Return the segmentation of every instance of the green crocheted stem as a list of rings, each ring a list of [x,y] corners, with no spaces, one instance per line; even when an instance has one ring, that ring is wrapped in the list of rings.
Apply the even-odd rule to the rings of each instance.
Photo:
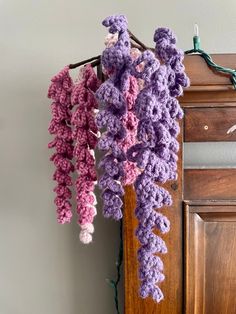
[[[194,48],[190,50],[185,51],[185,54],[197,54],[203,58],[205,60],[209,67],[210,67],[216,71],[219,72],[227,74],[230,74],[231,78],[231,82],[235,90],[236,90],[236,70],[218,65],[213,61],[210,55],[200,48],[200,37],[198,36],[194,36],[193,39],[193,44]]]

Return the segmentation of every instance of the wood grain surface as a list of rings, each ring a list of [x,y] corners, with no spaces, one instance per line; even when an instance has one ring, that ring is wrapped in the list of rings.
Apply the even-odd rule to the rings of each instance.
[[[201,108],[185,109],[184,126],[184,141],[187,142],[226,141],[236,141],[236,108],[225,108]]]
[[[232,200],[236,199],[236,169],[185,169],[184,174],[184,199],[187,200]]]
[[[199,204],[185,204],[185,300],[185,313],[188,314],[232,314],[236,313],[236,300],[235,296],[236,288],[236,265],[235,261],[236,257],[236,201],[229,203],[215,202],[211,205]]]
[[[210,68],[209,68],[207,64],[203,58],[197,55],[186,55],[184,61],[184,63],[186,70],[187,75],[191,78],[191,85],[190,90],[196,86],[200,86],[205,85],[209,86],[213,85],[216,86],[223,85],[227,86],[232,86],[230,80],[230,76],[226,74],[221,74],[216,72]],[[212,54],[211,56],[214,62],[222,66],[230,68],[235,69],[236,61],[236,54]]]

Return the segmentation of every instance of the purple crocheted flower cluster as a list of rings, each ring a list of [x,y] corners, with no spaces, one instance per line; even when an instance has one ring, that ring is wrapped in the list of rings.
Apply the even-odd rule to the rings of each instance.
[[[123,124],[126,130],[126,137],[119,143],[119,147],[121,147],[126,154],[127,150],[136,143],[137,131],[138,120],[134,112],[134,104],[139,91],[139,88],[137,80],[134,76],[130,75],[129,78],[129,86],[128,90],[124,93],[127,104],[127,112],[123,119]],[[124,175],[122,179],[122,183],[124,186],[133,184],[135,181],[139,173],[139,170],[135,164],[127,160],[124,163]]]
[[[71,126],[70,124],[71,118],[71,94],[73,86],[73,83],[69,75],[69,67],[67,66],[50,80],[52,81],[48,91],[48,97],[54,100],[52,104],[51,103],[52,119],[49,126],[49,132],[55,136],[54,140],[48,144],[48,148],[55,148],[55,152],[50,159],[55,163],[56,170],[52,178],[58,183],[54,190],[57,195],[54,201],[57,207],[57,216],[58,222],[63,224],[70,222],[72,216],[70,199],[72,195],[69,188],[72,184],[71,173],[75,170],[71,160],[73,157],[73,146]]]
[[[159,212],[161,208],[172,205],[171,194],[162,186],[167,180],[177,180],[177,167],[179,144],[177,138],[180,131],[178,120],[184,117],[177,98],[189,84],[189,80],[184,71],[183,61],[184,53],[176,47],[176,36],[167,28],[158,28],[154,33],[155,54],[148,49],[142,53],[132,52],[126,17],[122,15],[115,15],[104,19],[103,24],[113,36],[102,54],[101,60],[104,71],[107,77],[106,81],[100,85],[90,64],[84,68],[82,80],[75,85],[69,75],[69,67],[67,66],[53,78],[47,96],[52,99],[52,118],[48,131],[55,136],[48,148],[56,148],[51,158],[57,168],[53,177],[57,184],[54,190],[57,195],[55,199],[59,223],[70,222],[72,216],[70,199],[71,195],[70,187],[72,183],[71,174],[75,169],[72,163],[73,153],[75,158],[75,167],[79,175],[76,181],[77,207],[81,229],[80,240],[85,243],[92,241],[93,221],[96,211],[94,206],[95,196],[93,192],[96,178],[95,161],[93,150],[96,146],[105,153],[99,164],[103,172],[99,180],[99,186],[102,190],[103,208],[103,215],[118,220],[122,218],[122,197],[124,193],[123,185],[134,182],[137,203],[135,214],[138,220],[136,235],[141,245],[137,253],[139,264],[140,294],[142,298],[151,297],[159,303],[164,297],[159,285],[164,279],[162,259],[156,255],[167,253],[167,247],[160,235],[169,231],[170,225],[169,219]],[[97,145],[98,127],[103,133]],[[101,108],[96,117],[97,100]],[[72,115],[72,104],[76,106]],[[75,139],[75,148],[72,146]]]
[[[103,174],[99,181],[99,186],[103,191],[102,195],[103,203],[103,213],[105,217],[117,220],[122,219],[122,207],[123,203],[121,198],[124,193],[123,187],[121,185],[121,180],[124,175],[124,162],[126,158],[124,151],[119,144],[126,136],[126,130],[123,124],[123,117],[125,116],[127,109],[126,99],[124,93],[127,89],[129,85],[128,79],[129,77],[129,66],[131,61],[130,52],[130,40],[127,28],[127,19],[122,15],[117,16],[110,16],[103,21],[103,25],[109,28],[110,33],[118,32],[118,41],[112,46],[108,47],[103,51],[101,60],[104,68],[109,75],[109,77],[100,87],[96,93],[96,97],[102,108],[96,118],[96,122],[99,129],[106,128],[106,132],[102,136],[98,143],[98,148],[103,151],[108,151],[102,159],[99,165],[103,170]]]
[[[166,217],[155,210],[165,206],[170,206],[172,203],[171,197],[168,191],[162,187],[157,185],[157,183],[164,183],[168,180],[175,180],[177,177],[177,154],[179,147],[177,139],[179,132],[179,126],[176,119],[181,119],[183,114],[178,102],[175,97],[180,95],[173,91],[180,91],[183,86],[187,86],[188,80],[182,81],[180,78],[184,72],[182,71],[180,76],[176,69],[183,69],[182,60],[179,56],[181,52],[175,48],[178,53],[168,55],[168,62],[171,60],[171,66],[166,62],[166,59],[162,59],[164,64],[160,65],[160,63],[153,53],[149,51],[145,51],[133,64],[133,74],[138,78],[143,79],[145,83],[144,87],[140,92],[136,100],[134,109],[139,121],[137,135],[139,143],[130,148],[127,155],[129,160],[136,163],[139,168],[143,170],[137,179],[135,185],[137,204],[135,211],[136,216],[139,222],[136,234],[141,246],[138,252],[139,268],[139,277],[141,281],[140,292],[141,297],[145,298],[151,296],[155,301],[160,302],[164,297],[162,292],[158,285],[164,278],[163,272],[163,266],[160,259],[156,255],[156,253],[166,253],[167,249],[165,243],[157,233],[156,235],[155,228],[161,233],[165,233],[169,231],[170,223]],[[158,51],[161,51],[163,57],[168,54],[168,46],[162,45],[162,50],[158,44]],[[163,29],[158,29],[155,33],[155,41],[160,39],[163,34]],[[137,67],[140,63],[144,64],[143,71],[137,71]],[[169,79],[174,76],[175,81]],[[176,67],[172,67],[173,63]]]
[[[171,97],[179,97],[183,92],[183,87],[188,87],[190,83],[185,71],[184,64],[183,66],[184,53],[182,50],[177,48],[176,45],[177,40],[175,35],[170,29],[166,28],[159,28],[155,31],[154,38],[154,42],[156,43],[155,47],[155,51],[156,55],[161,61],[165,63],[167,70],[167,75],[169,91]],[[176,116],[177,119],[182,117],[182,112],[180,109],[180,117]],[[178,105],[173,107],[175,107],[179,109]]]

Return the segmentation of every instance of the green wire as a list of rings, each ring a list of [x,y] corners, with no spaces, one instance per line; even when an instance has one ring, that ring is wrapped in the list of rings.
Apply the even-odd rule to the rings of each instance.
[[[235,90],[236,90],[236,70],[218,65],[212,60],[211,56],[204,51],[205,50],[200,49],[200,40],[199,36],[194,36],[193,39],[194,48],[190,50],[185,51],[185,54],[197,54],[203,58],[209,66],[218,72],[229,74],[231,75],[231,82]]]
[[[119,230],[120,239],[119,250],[118,259],[116,263],[116,267],[117,275],[116,280],[111,279],[107,279],[107,281],[111,286],[114,290],[114,299],[116,311],[117,314],[120,314],[119,305],[118,291],[118,287],[121,277],[121,268],[123,260],[123,229],[122,218],[120,221],[120,232]]]

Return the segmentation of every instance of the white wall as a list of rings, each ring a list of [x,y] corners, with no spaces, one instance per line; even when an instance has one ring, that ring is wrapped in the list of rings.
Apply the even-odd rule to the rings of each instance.
[[[93,244],[86,248],[79,243],[77,224],[63,226],[57,225],[54,206],[52,189],[54,184],[51,179],[53,167],[48,160],[50,155],[47,149],[49,138],[47,128],[50,117],[49,102],[46,98],[47,87],[52,76],[65,65],[100,53],[103,46],[103,39],[106,32],[100,23],[103,18],[114,13],[123,13],[127,15],[131,30],[146,43],[151,45],[154,29],[158,26],[170,26],[179,36],[179,44],[183,49],[192,48],[192,28],[194,22],[199,22],[202,44],[208,52],[236,52],[236,4],[235,0],[219,0],[145,1],[117,0],[87,1],[75,0],[67,1],[57,0],[0,0],[0,107],[0,231],[0,314],[109,314],[114,312],[111,288],[105,283],[105,278],[115,275],[114,264],[118,242],[118,225],[104,220],[99,212],[95,225],[96,231]],[[201,150],[189,145],[186,149],[188,165],[209,163],[212,149],[201,145]],[[228,161],[233,163],[236,158],[236,146],[230,143],[230,150],[219,156],[215,163],[223,165]],[[198,159],[206,153],[206,158]]]

